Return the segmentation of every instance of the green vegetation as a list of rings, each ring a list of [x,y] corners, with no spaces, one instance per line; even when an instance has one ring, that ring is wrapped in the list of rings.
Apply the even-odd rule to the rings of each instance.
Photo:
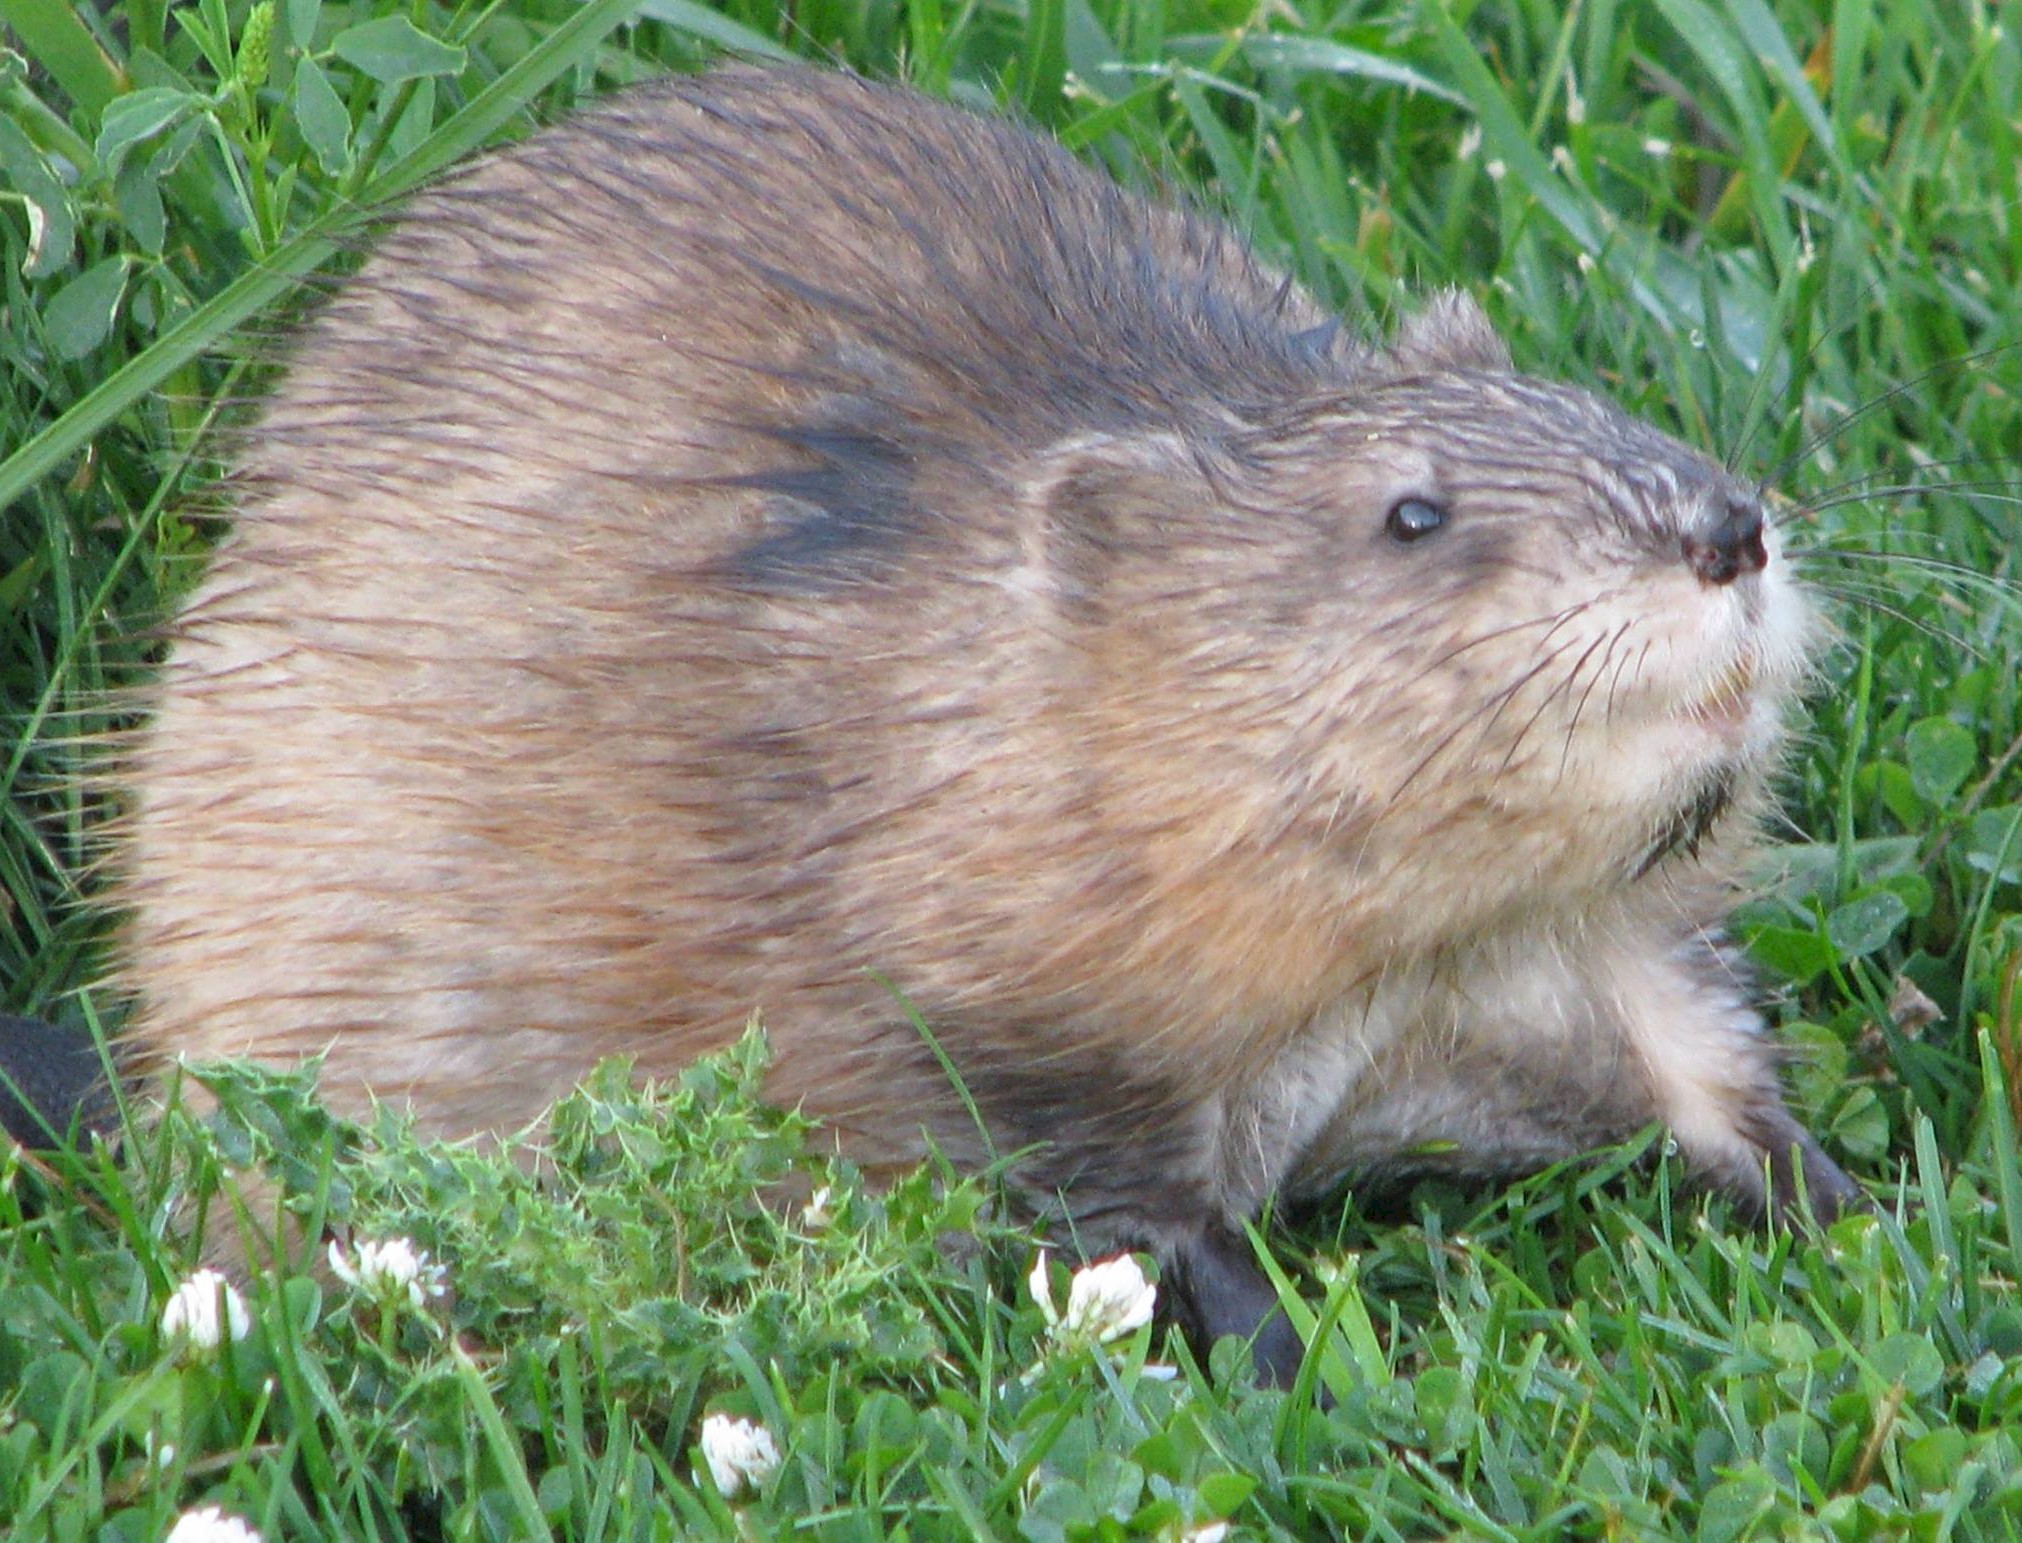
[[[1784,846],[1740,920],[1789,1020],[1796,1104],[1883,1205],[1815,1237],[1751,1233],[1636,1149],[1481,1197],[1422,1191],[1398,1219],[1345,1212],[1270,1239],[1302,1302],[1328,1325],[1308,1370],[1335,1398],[1254,1390],[1232,1344],[1201,1367],[1162,1332],[1136,1331],[1102,1353],[1053,1347],[1026,1287],[1030,1242],[988,1221],[985,1187],[918,1180],[880,1196],[799,1151],[795,1124],[750,1103],[751,1046],[649,1096],[608,1075],[565,1107],[539,1184],[511,1165],[332,1123],[287,1078],[222,1077],[216,1120],[171,1119],[112,1158],[0,1159],[0,1523],[24,1538],[158,1538],[182,1509],[214,1503],[276,1537],[1178,1536],[1225,1518],[1239,1536],[2014,1538],[2022,1526],[2022,1162],[2022,609],[2014,589],[2022,322],[2022,14],[1972,2],[1755,0],[1242,7],[1215,0],[733,0],[716,12],[687,0],[260,0],[0,1],[0,883],[0,974],[8,1006],[94,1023],[94,743],[207,542],[229,444],[311,272],[340,274],[386,202],[475,147],[718,46],[825,57],[1030,116],[1126,181],[1193,188],[1354,320],[1373,329],[1430,285],[1480,293],[1526,368],[1583,382],[1774,483],[1841,627],[1787,777]],[[448,1267],[445,1296],[371,1298],[325,1275],[253,1281],[247,1336],[209,1353],[163,1336],[162,1307],[197,1261],[187,1228],[229,1172],[266,1158],[310,1211],[374,1240],[405,1235]],[[697,1464],[703,1416],[762,1420],[784,1461],[734,1512]],[[828,1217],[760,1206],[755,1186],[800,1167]]]

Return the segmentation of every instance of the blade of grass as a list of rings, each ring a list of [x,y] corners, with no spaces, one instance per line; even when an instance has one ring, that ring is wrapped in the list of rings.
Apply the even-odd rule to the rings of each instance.
[[[460,1344],[452,1347],[457,1377],[464,1388],[469,1408],[475,1413],[481,1427],[486,1446],[516,1513],[519,1530],[515,1535],[522,1538],[552,1538],[552,1534],[526,1472],[524,1456],[518,1441],[506,1426],[505,1421],[478,1366]]]
[[[732,52],[782,62],[792,62],[795,55],[774,40],[692,0],[639,0],[639,13],[642,18],[660,22]]]
[[[1326,38],[1274,33],[1253,33],[1242,38],[1241,57],[1260,69],[1281,70],[1293,75],[1310,76],[1325,75],[1357,78],[1432,96],[1465,108],[1470,105],[1464,96],[1429,75],[1397,60]],[[1175,46],[1187,40],[1173,39]]]
[[[50,0],[0,0],[0,19],[10,28],[30,57],[42,66],[76,105],[95,118],[125,89],[125,74],[105,52],[71,6]]]
[[[2022,1156],[2018,1156],[2016,1127],[2011,1111],[2006,1073],[1990,1031],[1982,1029],[1977,1038],[1988,1134],[1987,1144],[2009,1256],[2008,1265],[2011,1272],[2022,1265]]]

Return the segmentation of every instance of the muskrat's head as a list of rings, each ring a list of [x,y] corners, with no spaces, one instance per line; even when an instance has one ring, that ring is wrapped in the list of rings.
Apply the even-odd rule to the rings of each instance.
[[[1250,819],[1351,864],[1358,880],[1421,885],[1427,912],[1485,921],[1515,908],[1581,906],[1689,855],[1757,810],[1791,697],[1804,669],[1811,620],[1756,491],[1696,452],[1586,392],[1518,375],[1477,308],[1449,297],[1419,317],[1350,384],[1209,436],[1077,446],[1074,470],[1054,483],[1067,570],[1092,622],[1130,639],[1128,671],[1156,670],[1181,712],[1163,725],[1174,748],[1238,800],[1242,786],[1271,788]]]

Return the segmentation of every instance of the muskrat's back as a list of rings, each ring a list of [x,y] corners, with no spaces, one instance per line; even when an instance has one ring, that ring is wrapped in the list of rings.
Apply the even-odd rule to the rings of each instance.
[[[1021,1173],[1035,1197],[1063,1193],[1088,1244],[1160,1247],[1211,1327],[1252,1327],[1265,1303],[1230,1230],[1274,1186],[1315,1187],[1350,1167],[1411,1168],[1450,1134],[1466,1167],[1522,1166],[1666,1116],[1704,1167],[1744,1191],[1799,1142],[1814,1193],[1845,1183],[1785,1115],[1717,928],[1721,851],[1756,795],[1801,648],[1801,620],[1745,491],[1694,454],[1582,394],[1516,377],[1477,312],[1442,301],[1385,351],[1345,343],[1312,301],[1207,220],[1141,202],[1026,132],[841,76],[738,69],[632,93],[427,192],[307,330],[246,455],[236,528],[184,617],[133,772],[122,965],[143,1046],[195,1055],[327,1056],[321,1086],[340,1107],[402,1097],[443,1134],[519,1127],[609,1053],[665,1074],[762,1016],[776,1052],[770,1092],[825,1116],[867,1162],[1036,1147]],[[1640,613],[1675,607],[1657,664],[1604,639],[1531,690],[1569,618],[1613,616],[1633,576]],[[987,1143],[893,992],[923,1012],[991,1126]],[[1628,744],[1639,690],[1661,698],[1688,750]],[[1605,726],[1585,669],[1614,669]]]

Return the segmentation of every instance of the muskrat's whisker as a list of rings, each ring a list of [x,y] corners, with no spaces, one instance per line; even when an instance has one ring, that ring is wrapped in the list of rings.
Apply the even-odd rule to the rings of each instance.
[[[1802,563],[1814,557],[1843,557],[1939,568],[1954,568],[1985,577],[1984,569],[1927,551],[1915,550],[1918,542],[1934,548],[1949,539],[1937,532],[1889,527],[1877,533],[1887,544],[1877,545],[1858,540],[1855,532],[1840,532],[1820,540],[1791,548],[1784,554],[1793,562]]]
[[[1941,362],[1843,414],[1836,420],[1804,441],[1795,452],[1757,484],[1758,493],[1765,493],[1783,482],[1791,472],[1811,458],[1818,450],[1879,409],[1902,398],[1938,376],[1981,362],[2022,346],[2016,343],[2004,343]]]
[[[1790,495],[1778,500],[1775,515],[1780,518],[1805,515],[1813,511],[1817,500],[1835,499],[1842,495],[1864,489],[1880,493],[1886,490],[1876,485],[1881,478],[1894,474],[1893,468],[1878,468],[1843,479],[1826,487],[1808,491],[1803,497]],[[1930,459],[1918,459],[1914,470],[1921,473],[1956,470],[1968,467],[2022,466],[2022,456],[1974,454]],[[1988,484],[1997,487],[2013,487],[2015,478],[2005,478]],[[1918,483],[1913,485],[1942,487],[1963,486],[1967,484]]]
[[[1532,729],[1555,702],[1569,695],[1573,685],[1596,650],[1603,648],[1609,638],[1607,633],[1596,635],[1588,646],[1573,662],[1562,678],[1542,699],[1513,739],[1498,770],[1498,776],[1506,774]],[[1565,757],[1561,755],[1560,776],[1564,773]]]
[[[1797,823],[1780,802],[1772,801],[1767,812],[1767,821],[1779,830],[1787,842],[1808,843],[1813,839],[1812,834]]]
[[[1550,668],[1571,649],[1579,645],[1580,639],[1571,638],[1552,649],[1532,667],[1525,671],[1511,684],[1492,699],[1493,711],[1481,724],[1474,742],[1476,749],[1485,748],[1490,733],[1494,730],[1503,713],[1525,687]]]
[[[1819,593],[1846,604],[1864,605],[1873,600],[1900,601],[1903,593],[1901,585],[1886,583],[1880,574],[1867,570],[1841,571],[1834,574],[1811,576],[1807,582]],[[1942,600],[1949,593],[1940,587],[1934,598]]]
[[[1436,595],[1430,595],[1406,611],[1400,611],[1395,618],[1397,625],[1421,621],[1430,615],[1437,615],[1440,610],[1440,597]],[[1465,643],[1457,650],[1462,653],[1472,646]],[[1417,679],[1417,675],[1409,675],[1406,680]],[[1519,627],[1526,625],[1535,625],[1535,623],[1519,623]],[[1479,641],[1488,641],[1485,637]]]
[[[1986,599],[2008,604],[2022,604],[2022,580],[2005,578],[1963,563],[1910,552],[1895,552],[1859,547],[1823,546],[1792,554],[1798,564],[1808,564],[1815,560],[1854,564],[1869,564],[1882,569],[1909,569],[1921,577],[1929,578],[1940,593],[1956,590],[1974,592]]]
[[[1814,516],[1844,505],[1916,498],[1942,493],[1965,494],[1992,502],[2022,505],[2022,494],[2007,491],[2016,487],[2015,479],[1959,479],[1931,483],[1909,482],[1854,489],[1824,499],[1806,502],[1795,512],[1800,516]]]
[[[1914,552],[1848,545],[1818,547],[1792,555],[1795,564],[1807,570],[1809,582],[1841,583],[1853,576],[1864,582],[1879,582],[1883,573],[1923,581],[1939,594],[1960,591],[1976,592],[1989,599],[2013,598],[2022,591],[2022,578],[2011,578],[1953,560]]]
[[[1607,639],[1607,646],[1588,683],[1575,706],[1568,725],[1556,780],[1563,781],[1571,749],[1580,721],[1593,694],[1607,673],[1609,662],[1619,644],[1634,624],[1633,620],[1625,620]]]
[[[1642,669],[1652,644],[1647,638],[1631,664],[1629,655],[1625,653],[1621,662],[1617,667],[1615,677],[1610,686],[1606,720],[1612,722],[1614,718],[1617,704],[1617,694],[1627,678],[1633,686],[1635,681],[1640,679]]]
[[[1429,662],[1401,684],[1415,684],[1433,672],[1473,649],[1507,636],[1539,626],[1548,626],[1549,630],[1538,640],[1542,646],[1559,627],[1589,608],[1592,602],[1581,601],[1558,612],[1495,628],[1475,635]],[[1407,615],[1419,614],[1416,609]]]
[[[1966,637],[1951,633],[1887,600],[1876,598],[1881,594],[1894,594],[1878,588],[1863,588],[1831,586],[1823,587],[1825,592],[1844,601],[1847,605],[1888,617],[1905,625],[1936,643],[1948,644],[1965,652],[1978,662],[1983,662],[1987,656],[1983,649]]]
[[[1549,642],[1562,626],[1586,613],[1599,600],[1591,599],[1568,608],[1560,614],[1551,627],[1539,640],[1540,646]]]
[[[1485,700],[1464,716],[1436,740],[1382,803],[1377,818],[1395,808],[1429,765],[1463,732],[1485,714],[1499,715],[1510,699],[1531,679],[1550,665],[1570,643],[1550,653],[1505,689]],[[1494,720],[1492,715],[1482,731],[1484,737]]]
[[[1725,469],[1736,476],[1743,456],[1767,417],[1757,412],[1769,386],[1769,359],[1765,358],[1755,372],[1749,392],[1743,403],[1743,421],[1747,426],[1739,442],[1723,461]],[[1862,308],[1869,297],[1886,284],[1886,276],[1878,275],[1862,288],[1849,312],[1838,324],[1822,330],[1805,352],[1802,362],[1808,366],[1815,362],[1820,352],[1828,343],[1841,339],[1853,331],[1865,314]]]

